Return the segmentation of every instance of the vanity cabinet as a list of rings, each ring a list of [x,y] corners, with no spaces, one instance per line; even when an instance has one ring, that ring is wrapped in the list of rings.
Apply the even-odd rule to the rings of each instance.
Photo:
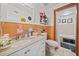
[[[30,45],[23,48],[19,50],[14,52],[15,53],[10,54],[10,56],[44,56],[45,54],[45,40],[40,40]]]

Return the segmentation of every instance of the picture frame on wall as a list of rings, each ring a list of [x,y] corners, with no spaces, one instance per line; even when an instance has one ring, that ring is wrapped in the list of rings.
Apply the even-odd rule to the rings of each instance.
[[[67,21],[67,23],[73,23],[73,19],[72,18],[68,18]]]
[[[58,23],[61,23],[61,19],[58,19]]]
[[[66,19],[62,19],[62,23],[66,23]]]

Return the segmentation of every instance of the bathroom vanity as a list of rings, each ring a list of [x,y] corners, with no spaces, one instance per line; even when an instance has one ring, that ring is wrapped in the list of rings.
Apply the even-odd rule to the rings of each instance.
[[[28,37],[25,37],[14,42],[10,48],[5,49],[2,51],[0,51],[0,55],[3,56],[44,56],[45,54],[45,41],[47,38],[47,36],[45,35],[41,35],[37,36],[33,36],[26,38]]]

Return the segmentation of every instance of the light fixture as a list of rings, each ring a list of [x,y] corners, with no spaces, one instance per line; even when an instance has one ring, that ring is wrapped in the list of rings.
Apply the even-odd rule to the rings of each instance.
[[[15,11],[13,12],[17,14],[18,12],[19,11]]]
[[[27,6],[28,7],[33,8],[33,4],[31,3],[22,3],[23,6]]]
[[[63,14],[61,14],[65,16],[66,15],[72,14],[72,12],[68,11],[70,12],[66,12]]]

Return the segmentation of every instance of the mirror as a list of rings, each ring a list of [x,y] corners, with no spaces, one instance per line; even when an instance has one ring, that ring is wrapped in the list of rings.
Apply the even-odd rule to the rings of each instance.
[[[66,50],[73,52],[71,53],[69,54],[75,54],[76,56],[76,25],[77,27],[76,23],[77,19],[76,20],[77,15],[77,11],[76,6],[75,6],[72,7],[72,4],[70,8],[67,4],[67,6],[63,7],[60,8],[55,11],[56,15],[55,18],[56,16],[56,25],[55,23],[56,27],[56,39],[60,46],[63,48],[68,49]]]

